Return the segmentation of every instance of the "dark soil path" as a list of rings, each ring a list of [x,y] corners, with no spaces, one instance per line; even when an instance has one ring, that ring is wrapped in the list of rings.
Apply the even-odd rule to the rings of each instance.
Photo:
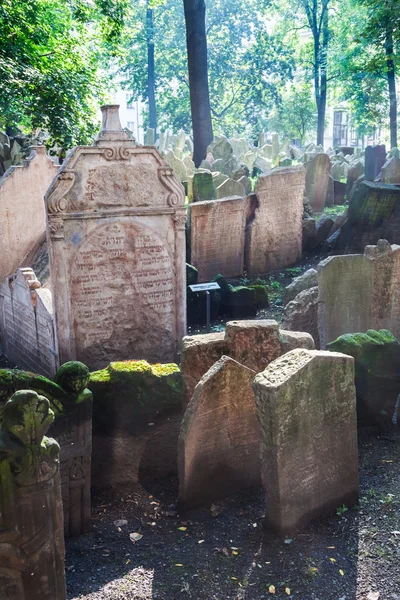
[[[302,534],[283,539],[263,530],[262,523],[264,508],[263,491],[259,489],[233,496],[214,506],[179,516],[172,507],[176,499],[177,483],[175,479],[160,481],[150,487],[116,489],[94,499],[93,530],[92,534],[67,541],[68,600],[174,600],[190,598],[194,600],[249,600],[292,597],[301,600],[400,600],[400,432],[380,434],[375,431],[362,431],[359,444],[361,497],[358,508],[338,507],[338,513],[326,522],[314,524]],[[133,543],[130,538],[131,533],[139,534],[144,537]],[[126,520],[126,524],[114,523],[118,520]]]

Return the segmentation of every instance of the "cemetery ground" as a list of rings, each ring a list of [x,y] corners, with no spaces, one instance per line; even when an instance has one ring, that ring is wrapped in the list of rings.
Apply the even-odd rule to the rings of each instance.
[[[398,566],[400,547],[399,515],[400,511],[400,432],[381,433],[371,429],[360,431],[359,441],[360,500],[356,507],[340,506],[328,521],[315,523],[297,535],[282,538],[263,530],[264,496],[262,487],[237,494],[202,509],[179,513],[176,504],[178,482],[175,478],[110,490],[94,497],[92,533],[67,540],[66,568],[68,600],[170,600],[189,598],[200,600],[251,600],[292,597],[301,600],[400,600],[400,577]]]

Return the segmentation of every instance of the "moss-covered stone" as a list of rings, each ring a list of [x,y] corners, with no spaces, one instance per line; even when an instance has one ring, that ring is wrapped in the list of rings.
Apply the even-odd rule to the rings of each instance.
[[[256,290],[245,286],[239,286],[235,287],[232,287],[229,298],[230,316],[236,318],[256,316],[257,312],[257,299]]]
[[[109,433],[116,427],[122,427],[132,434],[139,429],[161,415],[181,409],[183,396],[183,382],[181,373],[177,364],[150,364],[145,360],[131,361],[114,362],[104,369],[91,373],[89,385],[93,393],[94,402],[93,407],[93,429],[98,432],[105,431]]]
[[[267,308],[269,306],[268,293],[266,286],[259,284],[254,284],[247,286],[250,288],[255,290],[256,295],[256,299],[257,309],[260,310]]]
[[[391,423],[395,410],[397,398],[400,391],[400,344],[389,330],[369,330],[365,333],[355,333],[342,335],[336,340],[327,345],[328,350],[342,353],[352,356],[355,360],[355,372],[358,416],[360,423],[378,425],[386,427]]]
[[[193,181],[193,202],[216,199],[216,191],[211,172],[199,172],[194,174]]]

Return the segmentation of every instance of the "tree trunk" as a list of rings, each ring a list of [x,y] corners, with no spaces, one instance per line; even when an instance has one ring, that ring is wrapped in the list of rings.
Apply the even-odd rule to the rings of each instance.
[[[386,31],[385,49],[386,55],[387,76],[389,93],[389,100],[390,104],[389,108],[390,128],[390,140],[391,148],[397,147],[397,104],[396,93],[395,70],[395,66],[393,56],[393,34],[392,30],[389,26]]]
[[[327,90],[327,54],[329,37],[328,22],[328,10],[327,6],[328,2],[323,2],[322,10],[325,10],[322,19],[322,44],[319,55],[320,80],[319,99],[317,106],[318,111],[317,132],[317,145],[322,145],[324,148],[325,117],[326,112]]]
[[[147,44],[148,62],[148,90],[149,112],[149,124],[150,128],[154,129],[154,135],[156,135],[157,121],[155,94],[155,77],[154,54],[154,37],[153,14],[153,10],[149,6],[149,0],[147,0],[146,23]]]
[[[193,158],[196,168],[206,157],[207,146],[213,141],[213,135],[210,106],[208,79],[207,50],[207,44],[205,22],[205,14],[206,8],[204,0],[184,0],[184,6],[186,29],[188,65],[191,108],[193,135],[194,147]]]

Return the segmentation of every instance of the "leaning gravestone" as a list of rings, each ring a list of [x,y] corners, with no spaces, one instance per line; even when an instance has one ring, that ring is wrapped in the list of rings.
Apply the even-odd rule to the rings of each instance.
[[[110,361],[137,358],[166,362],[175,359],[186,326],[185,251],[185,225],[184,190],[155,147],[135,146],[120,126],[117,106],[104,106],[103,111],[103,126],[93,147],[78,147],[71,152],[46,196],[52,280],[60,362],[77,359],[87,364],[91,370],[106,366]]]
[[[366,245],[376,244],[379,239],[386,239],[391,243],[400,244],[400,185],[391,185],[378,182],[363,181],[355,185],[350,201],[347,221],[342,227],[333,248],[335,253],[354,253],[363,252]]]
[[[0,597],[5,600],[66,600],[66,593],[64,566],[64,542],[58,444],[52,439],[44,437],[55,417],[47,399],[32,391],[16,392],[4,407],[3,421],[0,427]]]
[[[247,234],[245,256],[245,265],[250,276],[264,274],[271,270],[289,266],[301,258],[302,250],[302,225],[304,181],[305,173],[302,167],[275,168],[270,173],[262,175],[258,178],[255,189],[257,204],[254,215],[247,228]]]
[[[220,273],[225,277],[235,277],[243,275],[244,263],[244,252],[247,198],[225,198],[220,200],[197,202],[190,205],[191,262],[198,270],[199,282],[209,281]]]
[[[354,361],[352,357],[337,353],[296,349],[276,360],[255,377],[253,384],[257,413],[261,430],[261,473],[266,496],[266,525],[281,534],[291,534],[304,527],[312,518],[331,515],[338,506],[355,504],[358,498],[358,475],[356,401],[354,381]]]
[[[260,478],[259,451],[259,432],[251,383],[255,372],[224,355],[203,377],[198,384],[193,397],[185,413],[181,428],[178,445],[178,466],[180,486],[179,494],[180,502],[186,506],[212,501],[244,488],[259,484]]]
[[[31,268],[18,269],[12,277],[7,277],[4,283],[0,285],[0,330],[4,354],[11,363],[21,368],[37,372],[48,377],[54,377],[58,366],[57,347],[54,326],[51,291],[42,287]]]
[[[396,337],[400,337],[400,305],[397,299],[400,279],[400,246],[396,245],[391,246],[386,240],[379,240],[377,246],[367,246],[363,255],[332,256],[318,264],[318,324],[321,348],[325,348],[328,343],[347,333],[365,332],[369,329],[389,329]]]

